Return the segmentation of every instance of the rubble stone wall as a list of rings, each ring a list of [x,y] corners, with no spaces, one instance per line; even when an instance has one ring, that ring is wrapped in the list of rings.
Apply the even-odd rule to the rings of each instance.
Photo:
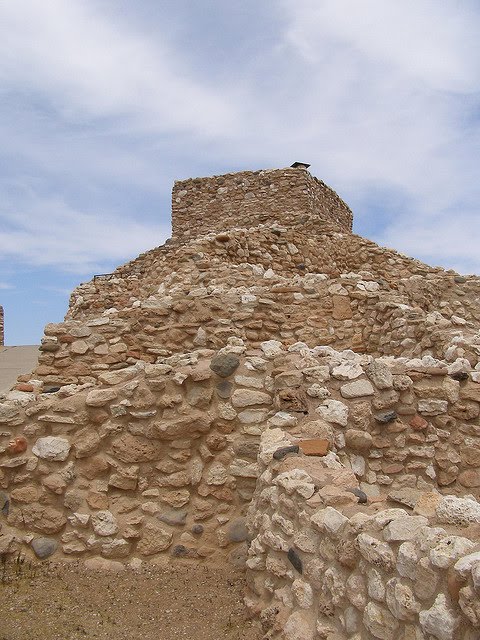
[[[291,443],[280,429],[271,429],[263,435],[259,453],[260,477],[249,511],[248,524],[251,536],[247,562],[249,590],[246,601],[252,612],[261,618],[266,638],[288,640],[334,639],[339,640],[414,640],[428,638],[443,640],[476,640],[480,626],[480,504],[473,498],[443,497],[434,491],[411,493],[409,507],[382,503],[358,504],[352,491],[352,479],[332,460],[296,456],[284,458],[274,455],[287,451]]]
[[[174,239],[189,239],[216,230],[220,231],[227,228],[245,227],[274,222],[291,227],[301,224],[310,217],[315,221],[330,222],[343,231],[351,232],[353,216],[349,208],[332,189],[303,169],[287,168],[252,172],[248,171],[204,178],[189,179],[175,183],[172,194],[172,230]]]
[[[154,364],[138,361],[128,368],[102,370],[95,382],[49,389],[37,378],[19,384],[0,404],[0,464],[1,510],[0,549],[10,553],[26,545],[41,557],[45,548],[58,555],[115,559],[149,558],[162,554],[192,558],[239,558],[246,550],[245,512],[252,498],[259,473],[257,455],[260,435],[268,428],[281,428],[292,447],[313,447],[340,466],[352,489],[358,486],[368,500],[405,500],[404,494],[436,489],[443,493],[480,495],[480,387],[477,374],[464,359],[450,365],[432,360],[378,360],[349,351],[338,352],[326,346],[310,349],[301,343],[286,349],[279,341],[265,341],[259,350],[248,350],[242,341],[234,338],[219,353],[206,349],[172,356]]]

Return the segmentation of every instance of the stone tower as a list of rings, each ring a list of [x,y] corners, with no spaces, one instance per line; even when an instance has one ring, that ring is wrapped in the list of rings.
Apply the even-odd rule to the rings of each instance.
[[[313,176],[302,166],[282,169],[247,171],[203,178],[198,178],[175,182],[172,194],[172,230],[174,240],[186,240],[214,231],[219,231],[229,228],[253,227],[261,223],[277,223],[288,228],[331,225],[344,232],[351,232],[353,217],[351,210],[330,187]]]

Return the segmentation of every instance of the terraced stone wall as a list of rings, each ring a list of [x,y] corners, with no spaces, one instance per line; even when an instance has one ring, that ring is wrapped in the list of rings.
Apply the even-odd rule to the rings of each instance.
[[[249,587],[246,601],[252,613],[260,617],[266,638],[278,640],[416,640],[429,638],[437,640],[477,640],[480,625],[480,503],[472,498],[443,497],[435,491],[403,493],[403,504],[383,501],[367,503],[354,483],[354,479],[332,459],[301,456],[292,451],[291,442],[279,428],[264,432],[259,453],[260,476],[247,521],[251,538],[246,565]]]
[[[191,239],[212,231],[238,227],[250,227],[273,222],[290,227],[298,225],[310,216],[317,220],[332,223],[340,230],[351,232],[353,219],[351,211],[332,189],[303,169],[288,168],[253,172],[248,171],[204,178],[191,179],[174,183],[172,195],[172,223],[173,239]]]

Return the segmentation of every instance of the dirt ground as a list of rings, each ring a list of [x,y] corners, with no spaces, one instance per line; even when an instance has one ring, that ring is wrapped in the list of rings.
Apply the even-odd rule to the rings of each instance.
[[[204,565],[176,564],[164,567],[151,566],[137,570],[128,569],[119,573],[86,571],[79,563],[35,565],[9,563],[5,566],[0,565],[0,640],[173,640],[189,638],[205,640],[260,640],[261,634],[255,624],[247,620],[243,604],[244,577],[242,573],[231,568],[215,568]]]

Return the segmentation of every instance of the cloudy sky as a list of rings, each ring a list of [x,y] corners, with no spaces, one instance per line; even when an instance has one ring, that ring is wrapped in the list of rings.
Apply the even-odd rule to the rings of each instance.
[[[6,344],[37,343],[46,322],[61,320],[67,308],[68,292],[77,284],[107,271],[164,241],[170,234],[170,192],[173,180],[239,170],[283,167],[298,159],[312,163],[311,171],[335,188],[355,212],[355,232],[435,264],[452,267],[464,273],[480,272],[480,184],[478,168],[480,132],[480,6],[477,0],[245,0],[137,0],[0,0],[0,302],[6,309]]]

